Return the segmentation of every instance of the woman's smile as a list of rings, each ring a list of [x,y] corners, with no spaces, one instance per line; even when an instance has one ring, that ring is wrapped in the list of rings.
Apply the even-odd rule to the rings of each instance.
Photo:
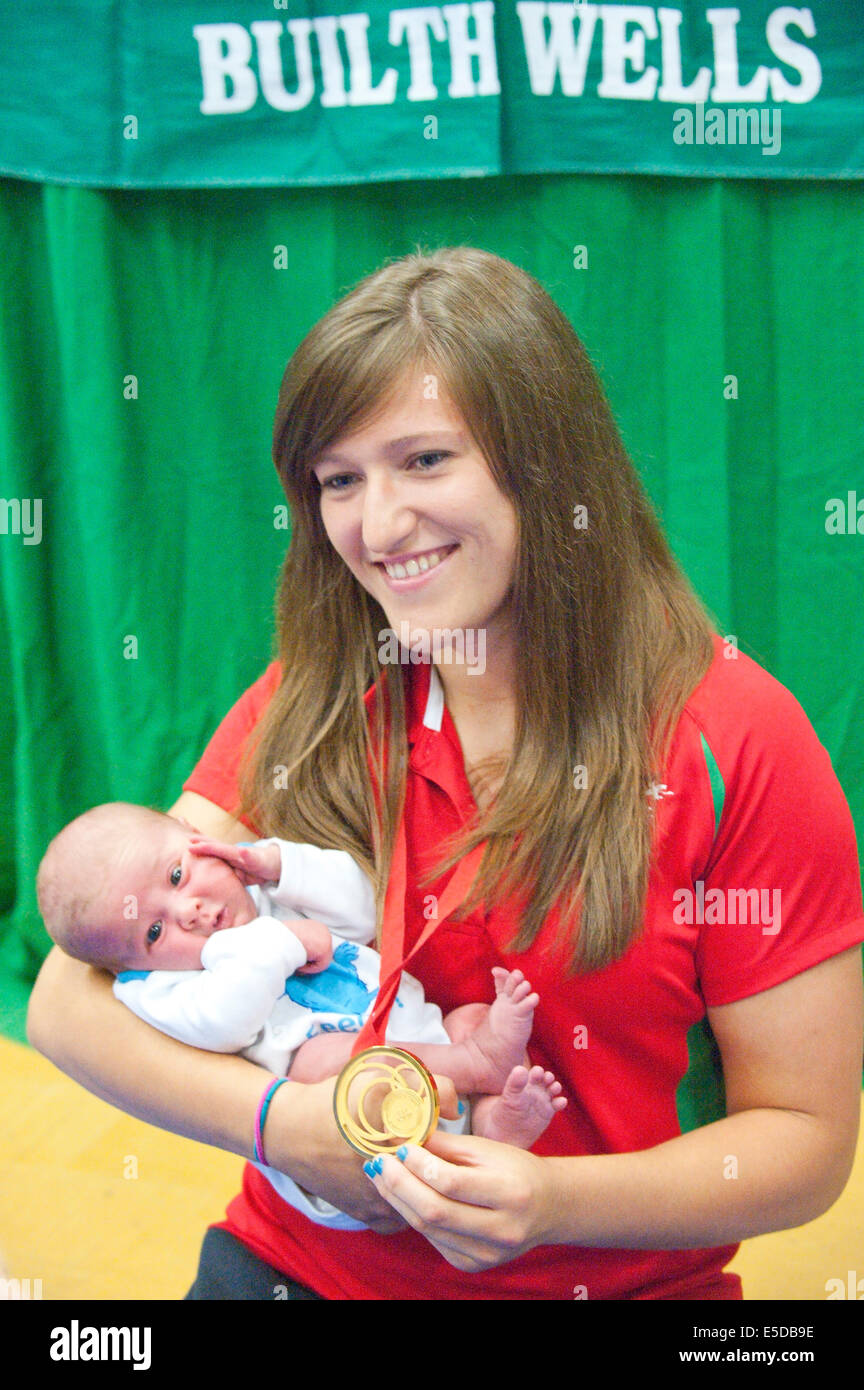
[[[434,574],[445,566],[446,562],[459,546],[457,541],[448,546],[440,546],[435,549],[414,553],[398,560],[374,562],[379,569],[383,571],[390,587],[396,592],[415,590],[431,580]]]

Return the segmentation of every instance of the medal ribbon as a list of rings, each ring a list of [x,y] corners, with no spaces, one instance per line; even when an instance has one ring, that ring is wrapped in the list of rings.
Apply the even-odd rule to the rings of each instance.
[[[381,949],[381,982],[375,1004],[352,1049],[352,1056],[370,1046],[384,1045],[387,1021],[400,984],[403,969],[427,942],[438,927],[461,904],[474,877],[485,848],[485,842],[478,845],[459,863],[439,900],[436,915],[428,920],[411,951],[403,958],[405,931],[405,899],[407,884],[407,855],[404,813],[398,828],[385,902]]]

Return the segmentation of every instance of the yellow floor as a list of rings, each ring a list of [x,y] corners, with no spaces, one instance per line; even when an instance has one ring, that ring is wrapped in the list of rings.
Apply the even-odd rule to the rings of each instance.
[[[30,1049],[0,1037],[0,1174],[0,1246],[10,1278],[40,1280],[43,1299],[180,1299],[194,1276],[201,1237],[207,1224],[222,1217],[226,1203],[238,1189],[242,1160],[139,1123],[88,1094]],[[731,1267],[741,1274],[747,1299],[825,1300],[828,1279],[848,1280],[848,1271],[864,1281],[864,1125],[854,1171],[844,1195],[827,1214],[804,1227],[747,1241]]]

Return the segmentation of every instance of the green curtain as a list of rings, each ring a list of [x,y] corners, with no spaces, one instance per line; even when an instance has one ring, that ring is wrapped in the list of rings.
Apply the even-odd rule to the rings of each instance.
[[[857,185],[583,176],[528,176],[295,190],[107,192],[0,181],[0,489],[4,502],[42,499],[42,536],[37,545],[14,533],[14,507],[0,511],[0,674],[4,723],[0,743],[0,1029],[21,1038],[26,995],[49,943],[35,910],[34,875],[47,841],[72,814],[112,797],[169,805],[222,714],[271,656],[272,592],[288,533],[273,524],[282,496],[268,455],[272,415],[283,365],[306,330],[363,274],[419,245],[474,244],[512,259],[541,280],[585,340],[676,554],[722,629],[796,694],[830,753],[860,829],[864,823],[864,535],[827,535],[825,502],[864,485],[860,451],[862,331],[859,255],[864,221]]]

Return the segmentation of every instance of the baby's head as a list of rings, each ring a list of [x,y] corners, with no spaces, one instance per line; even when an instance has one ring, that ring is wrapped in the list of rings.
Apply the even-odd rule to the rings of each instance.
[[[130,803],[111,803],[93,808],[68,824],[49,845],[36,876],[40,911],[50,936],[67,954],[118,973],[130,969],[160,970],[200,969],[203,943],[214,931],[250,922],[257,914],[254,901],[234,870],[223,859],[191,853],[190,845],[197,832],[169,815]]]

